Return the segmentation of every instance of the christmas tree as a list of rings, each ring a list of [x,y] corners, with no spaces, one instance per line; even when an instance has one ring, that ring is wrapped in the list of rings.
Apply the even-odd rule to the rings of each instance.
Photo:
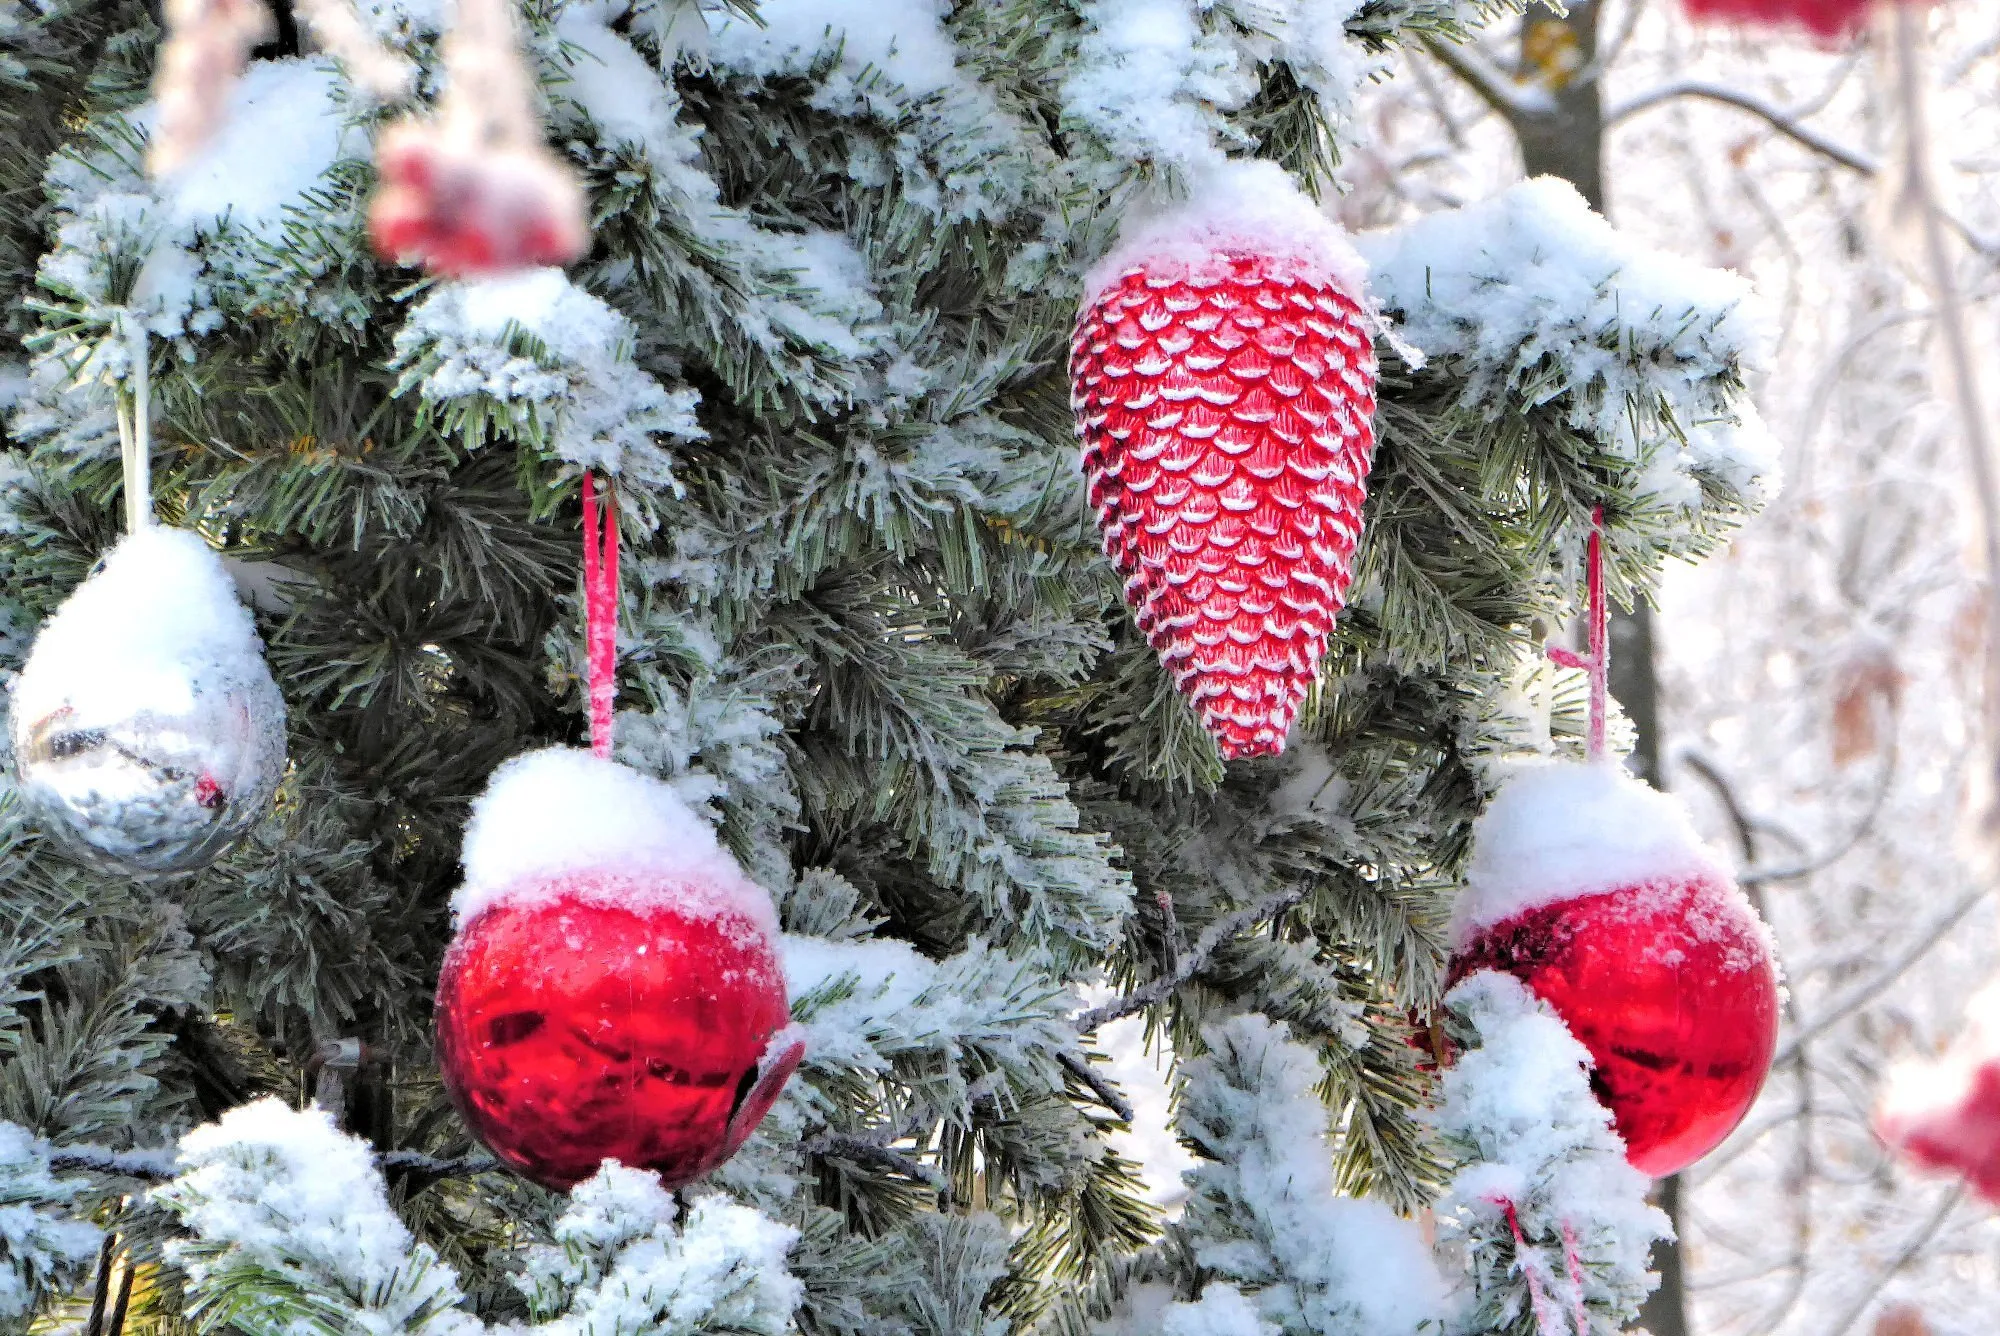
[[[267,16],[210,0],[173,12],[263,36],[241,78],[155,83],[163,16],[128,0],[0,0],[6,310],[17,338],[0,493],[0,666],[17,673],[42,627],[145,507],[223,556],[284,698],[286,765],[249,833],[199,869],[134,877],[76,856],[15,788],[0,789],[0,1323],[178,1330],[1228,1334],[1615,1331],[1642,1299],[1653,1218],[1556,1019],[1486,975],[1442,1001],[1448,924],[1473,825],[1510,753],[1581,745],[1583,680],[1543,667],[1542,638],[1575,608],[1592,511],[1603,508],[1611,596],[1640,599],[1668,558],[1700,556],[1759,502],[1767,457],[1744,389],[1760,344],[1741,283],[1624,242],[1569,189],[1544,181],[1356,243],[1321,238],[1360,81],[1393,76],[1409,42],[1463,36],[1461,6],[1424,1],[537,1],[517,12],[549,155],[581,182],[591,237],[576,264],[454,279],[377,259],[368,236],[376,132],[441,93],[448,12],[413,0],[365,6],[344,43],[337,5]],[[441,1081],[433,1024],[472,801],[506,761],[586,740],[593,673],[579,535],[584,479],[604,479],[621,528],[614,755],[763,890],[804,1057],[768,1116],[725,1164],[681,1187],[612,1162],[564,1193],[519,1178],[480,1146]],[[1226,755],[1172,669],[1178,641],[1142,634],[1096,527],[1107,505],[1080,468],[1070,369],[1077,315],[1150,237],[1239,226],[1322,252],[1373,354],[1353,353],[1345,412],[1372,395],[1373,457],[1344,606],[1273,737]],[[1174,1067],[1178,1131],[1200,1158],[1182,1214],[1163,1219],[1111,1141],[1133,1112],[1102,1070],[1098,1031],[1135,1014]],[[510,809],[582,849],[627,839],[618,813],[558,781]],[[174,94],[214,100],[213,133],[155,174]],[[146,619],[162,602],[99,600],[99,622]],[[1444,1034],[1483,1046],[1439,1077]],[[365,60],[416,71],[404,93]]]

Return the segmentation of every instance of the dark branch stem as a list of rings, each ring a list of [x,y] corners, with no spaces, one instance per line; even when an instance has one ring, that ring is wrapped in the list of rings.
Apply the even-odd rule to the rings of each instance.
[[[939,1171],[889,1147],[861,1137],[828,1131],[802,1142],[802,1148],[812,1154],[847,1159],[862,1164],[872,1164],[888,1168],[941,1192],[948,1188]]]
[[[1226,915],[1210,924],[1170,973],[1157,978],[1125,996],[1083,1013],[1075,1022],[1078,1034],[1087,1034],[1112,1021],[1135,1014],[1164,1000],[1203,970],[1220,947],[1242,929],[1266,919],[1305,896],[1305,887],[1295,886],[1272,893],[1246,907]]]
[[[1097,1073],[1088,1061],[1069,1052],[1058,1054],[1058,1060],[1065,1070],[1087,1085],[1100,1102],[1122,1121],[1130,1125],[1135,1116],[1133,1108],[1108,1081]]]

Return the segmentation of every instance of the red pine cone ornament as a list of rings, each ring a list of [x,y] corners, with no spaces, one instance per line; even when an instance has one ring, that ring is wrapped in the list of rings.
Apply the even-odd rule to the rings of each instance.
[[[736,1153],[775,1103],[805,1051],[800,1032],[791,1027],[772,902],[717,844],[711,832],[663,783],[590,753],[555,748],[516,759],[497,771],[467,830],[464,885],[453,901],[460,929],[441,969],[437,1001],[437,1052],[446,1087],[471,1128],[504,1163],[543,1185],[564,1190],[594,1173],[605,1158],[656,1172],[670,1189],[710,1173]]]
[[[1376,364],[1360,293],[1361,264],[1333,225],[1301,202],[1274,225],[1209,216],[1194,208],[1167,217],[1117,248],[1090,284],[1071,347],[1072,402],[1084,444],[1083,463],[1106,554],[1126,581],[1123,594],[1139,627],[1228,759],[1277,754],[1315,675],[1350,582],[1373,448]]]
[[[1607,762],[1539,765],[1511,778],[1478,822],[1469,881],[1458,910],[1450,984],[1484,968],[1512,974],[1552,1007],[1593,1057],[1592,1089],[1613,1116],[1633,1167],[1657,1178],[1679,1171],[1716,1147],[1748,1112],[1768,1073],[1777,1041],[1779,998],[1772,948],[1760,919],[1726,873],[1710,858],[1680,806]]]

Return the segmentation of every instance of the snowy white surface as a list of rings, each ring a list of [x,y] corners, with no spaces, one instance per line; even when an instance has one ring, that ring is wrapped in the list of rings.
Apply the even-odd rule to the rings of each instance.
[[[10,1122],[0,1121],[0,1319],[25,1318],[46,1288],[68,1281],[96,1256],[102,1233],[87,1220],[71,1218],[65,1209],[83,1187],[81,1180],[61,1180],[50,1174],[46,1149],[28,1130]]]
[[[197,534],[155,524],[121,539],[102,563],[43,624],[14,691],[14,709],[38,718],[61,699],[153,690],[170,694],[160,700],[134,701],[134,711],[151,707],[167,714],[185,714],[192,707],[187,695],[191,681],[222,673],[235,682],[269,677],[261,659],[262,644],[223,561]],[[60,673],[42,667],[60,663]]]
[[[1588,1083],[1589,1054],[1551,1010],[1511,976],[1479,971],[1459,984],[1447,999],[1478,1030],[1480,1045],[1462,1053],[1443,1076],[1433,1122],[1443,1139],[1466,1157],[1434,1209],[1444,1270],[1459,1279],[1458,1307],[1466,1309],[1482,1296],[1467,1289],[1482,1272],[1478,1259],[1497,1241],[1513,1242],[1503,1207],[1512,1204],[1529,1246],[1518,1262],[1553,1301],[1561,1327],[1542,1336],[1579,1336],[1568,1319],[1578,1302],[1628,1316],[1654,1283],[1648,1268],[1652,1239],[1671,1235],[1666,1216],[1647,1202],[1650,1180],[1628,1163],[1608,1112],[1596,1101]],[[1577,1294],[1561,1241],[1566,1226],[1576,1241],[1582,1292]],[[1621,1323],[1592,1330],[1621,1330]]]
[[[778,928],[770,895],[746,878],[706,823],[665,782],[580,749],[550,748],[518,756],[498,768],[474,806],[466,828],[461,859],[466,877],[451,901],[456,922],[461,928],[497,902],[525,902],[571,890],[639,905],[669,902],[686,913],[733,913],[773,936]],[[567,881],[562,874],[602,872],[604,877]]]
[[[504,416],[539,426],[553,454],[575,465],[626,476],[655,486],[672,486],[672,459],[655,434],[689,441],[705,434],[694,416],[699,394],[685,387],[669,390],[632,362],[634,332],[627,318],[570,282],[559,269],[536,269],[502,277],[441,285],[412,310],[395,339],[397,364],[405,369],[405,386],[415,380],[425,400],[441,403],[483,396]]]
[[[511,1322],[492,1328],[464,1309],[458,1275],[427,1245],[416,1242],[393,1211],[367,1143],[339,1132],[322,1109],[296,1111],[273,1097],[234,1109],[182,1139],[182,1175],[153,1194],[177,1214],[189,1237],[168,1244],[169,1252],[188,1272],[195,1296],[276,1275],[306,1293],[332,1295],[355,1331],[451,1336],[519,1335],[528,1329]],[[750,1336],[786,1336],[803,1289],[785,1265],[795,1231],[724,1197],[697,1197],[677,1228],[678,1206],[655,1176],[609,1162],[577,1188],[552,1229],[553,1242],[528,1248],[520,1283],[540,1321],[531,1329],[540,1336],[584,1336],[607,1332],[728,1330]]]
[[[1326,1108],[1316,1089],[1325,1073],[1312,1051],[1288,1038],[1287,1028],[1251,1012],[1204,1029],[1209,1054],[1187,1064],[1181,1128],[1205,1159],[1189,1176],[1191,1193],[1182,1226],[1191,1233],[1197,1260],[1220,1280],[1242,1286],[1263,1317],[1286,1331],[1307,1331],[1327,1336],[1412,1336],[1443,1315],[1444,1285],[1417,1226],[1376,1201],[1336,1195]]]
[[[1227,272],[1227,251],[1246,251],[1269,256],[1279,273],[1294,265],[1299,273],[1335,283],[1348,297],[1365,306],[1368,268],[1343,229],[1300,190],[1283,168],[1269,161],[1244,159],[1216,165],[1191,176],[1187,198],[1152,210],[1138,210],[1124,222],[1114,248],[1088,272],[1084,281],[1086,301],[1134,267],[1143,267],[1150,276],[1199,278]]]
[[[1537,907],[1580,896],[1644,884],[1704,877],[1729,885],[1728,877],[1696,832],[1685,808],[1674,797],[1655,791],[1614,763],[1525,762],[1506,779],[1475,825],[1472,859],[1454,915],[1454,939],[1462,943],[1474,934]]]
[[[1468,378],[1462,399],[1468,408],[1488,413],[1529,386],[1544,399],[1569,394],[1568,421],[1631,457],[1636,453],[1630,409],[1663,407],[1684,431],[1697,436],[1690,448],[1650,462],[1649,487],[1684,505],[1695,497],[1687,474],[1698,467],[1735,479],[1760,477],[1767,492],[1777,481],[1768,433],[1718,386],[1731,377],[1755,373],[1765,358],[1770,336],[1748,283],[1734,272],[1703,267],[1620,234],[1593,211],[1567,182],[1537,177],[1472,206],[1428,214],[1398,228],[1356,238],[1371,266],[1374,295],[1401,320],[1400,334],[1430,358],[1450,358]]]
[[[336,93],[345,81],[325,57],[252,61],[231,95],[230,110],[210,144],[160,184],[168,218],[206,230],[226,218],[235,226],[275,236],[287,207],[299,205],[305,192],[319,185],[327,170],[340,158],[364,155],[368,150],[366,137]]]
[[[366,1143],[339,1132],[323,1109],[296,1111],[273,1096],[227,1111],[218,1122],[191,1130],[181,1142],[182,1175],[154,1195],[172,1206],[195,1239],[167,1245],[196,1286],[245,1265],[295,1278],[333,1284],[364,1303],[380,1331],[406,1330],[428,1306],[454,1307],[461,1298],[455,1276],[425,1247],[416,1244],[391,1207]],[[427,1325],[433,1332],[480,1331],[483,1325],[461,1313],[461,1322]],[[413,1253],[420,1254],[429,1265],[412,1267]]]

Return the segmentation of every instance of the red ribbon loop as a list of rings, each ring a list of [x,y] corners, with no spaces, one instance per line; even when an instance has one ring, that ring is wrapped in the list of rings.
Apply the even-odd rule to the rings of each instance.
[[[1604,526],[1602,505],[1594,509],[1587,551],[1588,654],[1583,656],[1557,646],[1548,647],[1548,656],[1560,666],[1587,671],[1589,687],[1589,711],[1587,755],[1591,761],[1602,760],[1606,749],[1606,724],[1608,709],[1608,670],[1609,666],[1608,615],[1605,592],[1602,545]]]
[[[582,483],[584,533],[583,558],[586,618],[587,684],[591,747],[595,755],[606,758],[611,756],[616,681],[617,623],[619,598],[617,505],[606,484],[606,504],[600,508],[594,475],[586,470]]]

